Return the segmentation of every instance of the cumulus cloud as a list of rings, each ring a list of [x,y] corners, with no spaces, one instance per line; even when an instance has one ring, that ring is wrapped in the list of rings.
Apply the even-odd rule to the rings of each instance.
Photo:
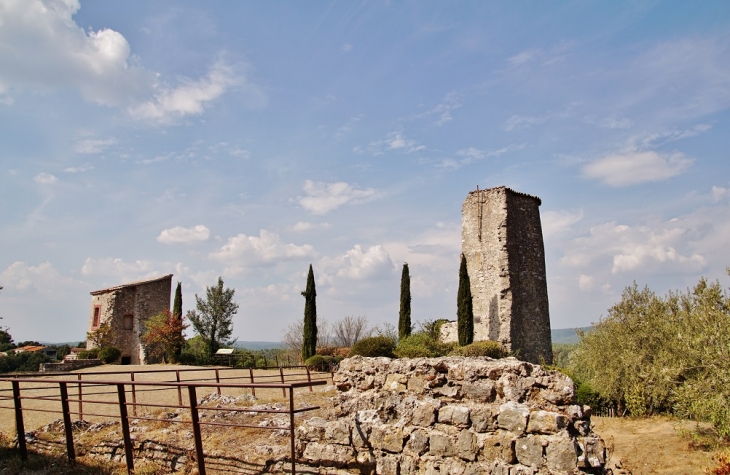
[[[110,146],[117,143],[116,139],[112,138],[108,138],[104,139],[88,139],[82,140],[76,143],[74,149],[77,153],[86,154],[96,154],[100,153],[106,149]]]
[[[665,223],[651,225],[639,225],[631,226],[610,222],[593,227],[588,236],[576,239],[571,242],[561,262],[571,267],[586,268],[598,262],[610,267],[611,274],[632,273],[640,270],[645,272],[659,269],[680,268],[686,271],[697,272],[708,262],[701,253],[692,251],[689,241],[697,238],[697,234],[700,230],[681,220],[672,220]]]
[[[88,276],[108,276],[117,279],[124,281],[131,281],[161,275],[160,273],[153,269],[153,263],[147,260],[137,260],[133,262],[126,262],[120,258],[115,258],[110,257],[97,259],[87,258],[84,263],[81,270],[83,275]]]
[[[45,172],[42,172],[34,177],[33,179],[36,183],[43,184],[53,184],[57,182],[57,178],[53,175]]]
[[[87,164],[81,166],[64,168],[63,172],[70,173],[82,173],[94,169],[93,165],[87,163]]]
[[[330,282],[336,278],[343,278],[351,280],[372,280],[384,275],[390,275],[394,270],[394,265],[387,251],[380,245],[376,245],[363,249],[361,245],[354,245],[353,248],[347,251],[342,255],[332,258],[323,258],[320,262],[320,266],[324,267],[323,279]]]
[[[157,241],[163,244],[193,244],[206,241],[210,236],[210,231],[205,225],[197,225],[189,228],[178,226],[164,230],[156,237]]]
[[[594,277],[591,275],[580,274],[578,281],[578,285],[580,290],[586,292],[592,290],[594,286]]]
[[[12,291],[50,293],[55,289],[64,289],[73,288],[77,290],[85,284],[72,278],[63,275],[57,271],[51,263],[47,261],[34,266],[21,261],[16,261],[10,265],[0,273],[0,280],[7,291]]]
[[[273,263],[283,260],[295,260],[311,258],[316,255],[313,246],[308,244],[298,245],[283,242],[278,234],[262,229],[258,236],[248,236],[242,233],[228,239],[227,243],[217,250],[211,253],[209,257],[234,265],[259,265]]]
[[[318,215],[325,214],[338,208],[346,204],[358,204],[370,201],[377,198],[379,194],[377,190],[373,188],[362,189],[354,185],[343,182],[326,183],[322,182],[314,182],[310,180],[306,180],[304,184],[303,189],[307,196],[297,198],[299,203],[304,209]]]
[[[685,157],[682,153],[677,152],[669,154],[663,154],[653,151],[628,151],[628,152],[612,154],[589,163],[582,168],[583,175],[588,178],[598,179],[609,185],[617,187],[632,185],[645,182],[665,180],[680,174],[692,164],[693,160]]]
[[[231,66],[218,60],[204,77],[197,80],[183,78],[177,86],[166,85],[156,73],[143,69],[139,59],[132,54],[129,43],[121,33],[108,28],[86,31],[72,19],[80,8],[79,0],[9,0],[0,3],[0,97],[4,103],[11,103],[16,93],[24,89],[54,90],[61,88],[71,88],[79,91],[86,100],[102,105],[125,108],[132,118],[160,123],[169,123],[184,116],[201,114],[211,102],[218,98],[234,85],[240,85],[251,103],[257,105],[265,101],[262,92],[242,76],[235,74]],[[99,148],[109,144],[88,142],[78,144],[78,153],[98,153]]]

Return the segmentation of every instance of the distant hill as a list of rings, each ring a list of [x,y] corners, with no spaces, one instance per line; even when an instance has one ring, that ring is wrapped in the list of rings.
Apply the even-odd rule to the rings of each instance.
[[[582,327],[562,329],[552,329],[551,334],[552,344],[573,344],[579,342],[579,338],[577,334],[576,335],[576,330],[588,331],[593,327],[587,326],[589,327]]]
[[[283,342],[257,341],[237,341],[234,346],[239,349],[245,349],[254,351],[258,350],[269,349],[280,349],[284,347]]]

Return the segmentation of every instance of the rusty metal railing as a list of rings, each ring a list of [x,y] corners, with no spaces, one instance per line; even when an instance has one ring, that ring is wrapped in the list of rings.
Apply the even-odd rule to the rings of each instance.
[[[16,430],[18,435],[18,446],[22,460],[28,460],[23,413],[27,411],[62,413],[67,455],[72,462],[76,458],[72,430],[71,415],[83,416],[81,403],[118,406],[127,468],[130,475],[134,470],[133,448],[129,425],[130,420],[151,420],[159,422],[192,424],[197,466],[200,475],[205,475],[205,457],[201,432],[202,425],[233,427],[244,427],[274,430],[288,430],[290,438],[291,463],[292,473],[296,473],[295,432],[295,414],[318,409],[319,406],[294,407],[294,390],[327,384],[326,380],[311,380],[311,373],[307,381],[268,383],[244,383],[189,381],[135,381],[133,376],[128,380],[84,380],[80,378],[1,377],[0,382],[10,382],[11,389],[0,390],[0,402],[13,400],[13,407],[0,405],[0,409],[14,409]],[[284,409],[255,409],[251,407],[206,407],[199,404],[196,391],[201,388],[215,388],[219,395],[222,389],[249,389],[252,393],[257,389],[281,389],[288,398],[288,407]],[[288,426],[264,426],[236,423],[201,421],[201,411],[219,411],[255,413],[274,413],[287,414],[289,419]],[[137,407],[149,407],[187,409],[190,414],[190,420],[160,419],[137,415]],[[178,390],[178,404],[162,404],[136,401],[136,393],[146,390],[172,390]],[[23,402],[33,400],[59,402],[60,410],[23,407]],[[84,393],[86,397],[94,395],[116,394],[116,400],[84,399]],[[109,418],[109,414],[87,413],[85,415]],[[75,402],[79,403],[79,411],[73,411],[70,405]],[[69,393],[69,387],[78,388],[76,394]],[[92,391],[82,392],[82,387],[93,387]],[[52,391],[47,395],[37,395],[39,391]],[[127,392],[132,394],[132,402],[127,401]],[[127,412],[130,405],[133,410],[132,416]],[[187,393],[187,402],[182,396],[183,391]],[[35,390],[36,396],[28,393]],[[145,372],[160,372],[153,370]],[[10,390],[12,395],[6,395]],[[218,380],[220,375],[216,372]]]

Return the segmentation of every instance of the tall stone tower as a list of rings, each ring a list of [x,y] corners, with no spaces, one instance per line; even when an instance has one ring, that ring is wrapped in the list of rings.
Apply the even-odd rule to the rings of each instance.
[[[536,363],[552,363],[552,352],[544,248],[539,208],[541,200],[537,197],[517,192],[506,187],[498,187],[469,193],[462,207],[462,252],[466,258],[473,299],[475,341],[497,340],[523,360]]]

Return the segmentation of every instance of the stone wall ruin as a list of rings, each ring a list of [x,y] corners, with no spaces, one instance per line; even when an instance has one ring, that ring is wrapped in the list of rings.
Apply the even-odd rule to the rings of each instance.
[[[299,463],[306,463],[308,473],[347,474],[353,473],[366,474],[488,475],[604,473],[606,453],[603,441],[590,428],[590,408],[574,404],[574,383],[564,374],[512,358],[503,359],[451,357],[404,359],[358,357],[344,359],[333,379],[340,393],[334,399],[334,414],[329,419],[313,418],[303,422],[297,429]]]

